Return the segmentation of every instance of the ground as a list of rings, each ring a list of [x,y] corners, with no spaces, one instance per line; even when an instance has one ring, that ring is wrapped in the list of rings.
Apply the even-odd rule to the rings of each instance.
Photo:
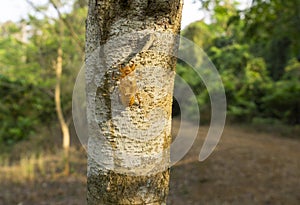
[[[171,173],[170,192],[168,202],[171,205],[200,205],[204,204],[215,205],[224,204],[241,205],[255,204],[264,205],[300,205],[300,140],[295,138],[286,138],[273,133],[271,134],[261,132],[236,126],[226,126],[220,142],[213,154],[203,162],[198,162],[198,157],[203,141],[208,129],[208,126],[200,126],[199,135],[192,148],[186,156],[179,162],[171,168]],[[67,177],[61,174],[61,170],[49,167],[53,166],[51,163],[55,164],[56,157],[44,159],[47,168],[45,168],[37,174],[25,180],[17,180],[18,177],[14,174],[9,174],[10,170],[4,167],[0,168],[1,178],[0,185],[0,205],[83,205],[87,203],[85,201],[86,193],[85,189],[86,185],[86,156],[82,149],[79,150],[73,149],[71,161],[72,173]],[[188,136],[189,126],[195,125],[189,125],[185,128]],[[174,126],[178,126],[178,121],[174,121]]]

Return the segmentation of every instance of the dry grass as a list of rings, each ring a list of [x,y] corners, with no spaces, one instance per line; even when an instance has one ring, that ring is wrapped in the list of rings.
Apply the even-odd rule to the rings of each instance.
[[[67,177],[64,173],[64,158],[63,151],[57,150],[57,152],[45,153],[37,155],[35,154],[25,156],[12,163],[2,161],[2,165],[0,167],[0,205],[14,205],[12,204],[20,205],[65,205],[81,205],[85,204],[86,170],[86,154],[81,150],[73,149],[70,150],[70,162],[71,172]]]
[[[58,149],[55,153],[51,152],[52,153],[43,152],[37,153],[39,154],[33,153],[25,154],[18,157],[19,159],[12,162],[8,157],[2,158],[0,161],[0,181],[4,182],[23,183],[37,181],[42,178],[53,179],[61,175],[63,175],[65,160],[63,151]],[[85,163],[84,157],[81,162],[78,161],[78,155],[83,153],[78,153],[79,151],[75,149],[70,149],[70,156],[71,154],[70,163],[73,165],[77,165],[78,163]]]

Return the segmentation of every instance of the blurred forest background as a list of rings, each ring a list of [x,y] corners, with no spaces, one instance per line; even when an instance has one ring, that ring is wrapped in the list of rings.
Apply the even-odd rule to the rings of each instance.
[[[67,7],[63,2],[50,0],[48,4],[39,6],[27,1],[35,10],[36,15],[29,15],[27,19],[16,22],[7,21],[0,24],[0,175],[0,183],[20,194],[21,199],[17,199],[7,192],[0,193],[0,204],[26,204],[21,201],[28,201],[32,204],[84,204],[84,195],[82,201],[59,201],[66,195],[77,196],[85,192],[85,154],[76,137],[72,120],[72,92],[76,77],[84,61],[85,20],[87,11],[86,0],[68,1]],[[227,121],[231,127],[242,127],[246,133],[260,131],[299,141],[300,135],[300,0],[253,0],[251,7],[241,10],[238,1],[228,0],[201,0],[203,10],[208,14],[206,18],[193,23],[183,29],[181,35],[200,45],[219,71],[225,88],[228,106]],[[184,78],[195,91],[201,114],[201,124],[209,124],[210,103],[208,94],[200,79],[195,77],[192,69],[180,60],[177,65],[177,73]],[[40,182],[38,187],[46,190],[59,185],[48,183],[66,175],[74,176],[62,183],[71,190],[75,183],[76,190],[66,193],[62,187],[55,190],[61,198],[52,203],[46,203],[44,198],[53,197],[50,193],[32,195],[33,191],[21,195],[22,190],[16,187],[26,187],[26,183]],[[49,7],[57,8],[57,19],[46,14]],[[200,65],[201,61],[196,53],[191,53],[192,58]],[[69,132],[71,137],[71,143],[65,140]],[[45,203],[36,200],[42,196]],[[72,154],[66,154],[61,147]],[[191,114],[194,108],[189,108]],[[205,184],[205,178],[200,182]]]

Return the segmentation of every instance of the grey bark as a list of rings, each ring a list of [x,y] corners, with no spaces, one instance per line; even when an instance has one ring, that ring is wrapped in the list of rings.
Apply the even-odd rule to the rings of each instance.
[[[87,99],[87,115],[89,127],[88,158],[88,168],[87,197],[88,205],[113,204],[165,204],[168,193],[169,179],[169,170],[168,166],[171,140],[171,111],[174,74],[176,58],[166,53],[174,53],[178,45],[176,39],[167,35],[165,40],[156,33],[176,35],[180,32],[180,27],[182,4],[182,0],[90,0],[87,22],[86,41],[86,63]],[[120,99],[126,90],[123,82],[134,84],[130,91],[133,93],[134,104],[130,105],[122,104]],[[135,70],[125,77],[120,74],[118,67],[133,65],[137,66]],[[155,136],[146,131],[154,130]],[[147,31],[145,35],[142,31]]]

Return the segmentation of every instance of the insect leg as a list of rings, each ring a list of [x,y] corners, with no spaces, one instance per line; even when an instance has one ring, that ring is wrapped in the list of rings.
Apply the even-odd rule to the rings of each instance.
[[[135,98],[133,95],[130,99],[129,104],[129,106],[132,106],[134,104]]]

